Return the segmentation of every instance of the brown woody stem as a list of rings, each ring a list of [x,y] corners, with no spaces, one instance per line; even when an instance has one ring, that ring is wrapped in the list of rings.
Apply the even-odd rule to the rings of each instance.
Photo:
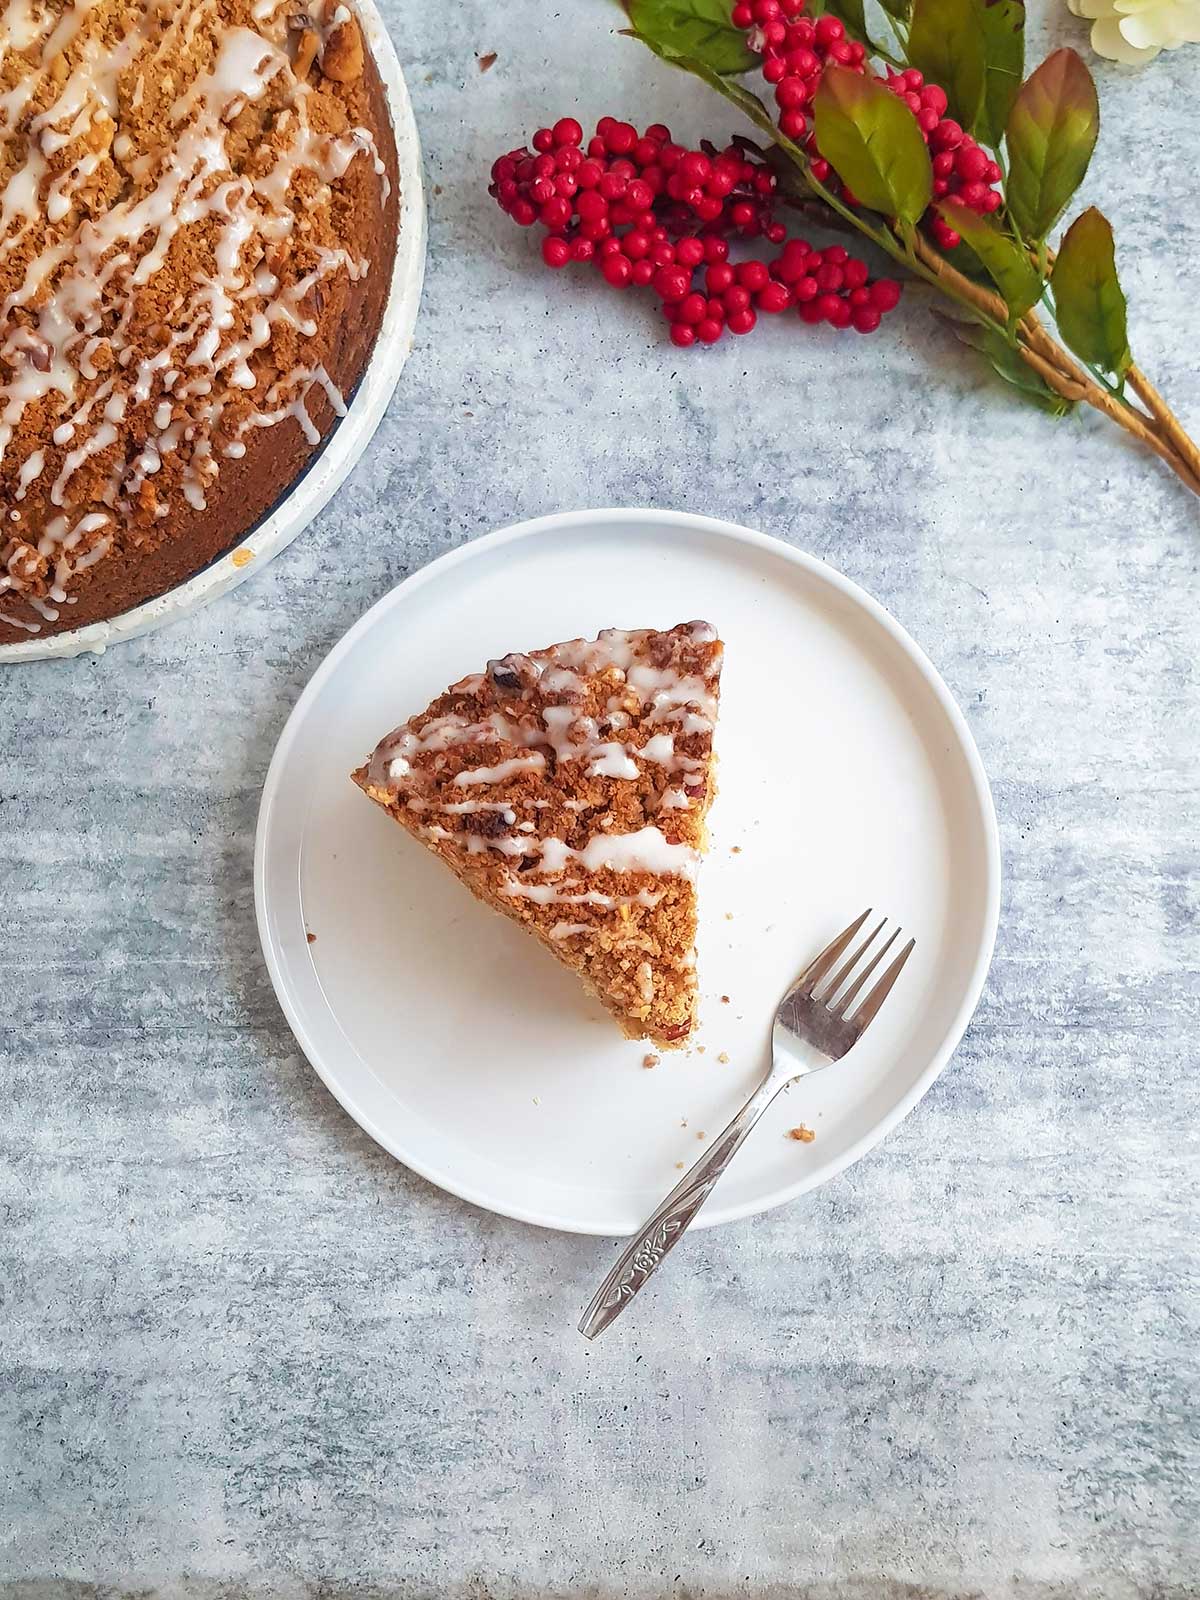
[[[915,252],[922,262],[955,298],[975,306],[992,320],[1004,325],[1008,319],[1007,306],[1000,296],[969,279],[950,264],[941,254],[931,247],[921,234],[915,234]]]
[[[1158,423],[1161,430],[1187,465],[1193,476],[1200,481],[1200,449],[1186,432],[1155,387],[1136,366],[1131,366],[1126,373],[1126,379],[1129,385],[1146,406]]]
[[[1138,412],[1117,400],[1079,368],[1070,373],[1046,358],[1032,343],[1018,343],[1017,349],[1022,359],[1053,389],[1067,399],[1085,402],[1097,409],[1131,433],[1161,458],[1194,493],[1200,495],[1200,475],[1194,474],[1186,461],[1173,450]]]
[[[1200,478],[1200,449],[1186,432],[1157,389],[1136,365],[1130,365],[1125,375],[1128,386],[1146,407],[1162,436],[1170,445],[1187,470],[1179,474],[1192,488]],[[1043,272],[1057,260],[1057,253],[1052,249],[1046,249]],[[1047,338],[1046,341],[1056,353],[1061,353],[1059,346]],[[1036,255],[1031,251],[1031,259],[1037,261]]]
[[[1032,310],[1020,321],[1017,348],[1022,358],[1054,391],[1066,399],[1085,402],[1125,428],[1161,458],[1194,493],[1200,494],[1200,452],[1150,383],[1139,371],[1135,381],[1132,368],[1127,376],[1134,391],[1146,403],[1151,415],[1146,417],[1134,407],[1115,398],[1051,338]],[[963,276],[918,234],[915,247],[918,257],[956,299],[972,305],[991,319],[1005,323],[1008,313],[1004,301],[996,294]]]

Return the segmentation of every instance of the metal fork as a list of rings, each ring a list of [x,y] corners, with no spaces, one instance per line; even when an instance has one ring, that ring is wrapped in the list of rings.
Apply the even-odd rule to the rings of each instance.
[[[773,1024],[771,1068],[758,1088],[706,1152],[683,1177],[632,1240],[601,1285],[578,1326],[589,1340],[603,1331],[624,1311],[683,1235],[745,1139],[777,1094],[800,1079],[844,1057],[876,1016],[916,945],[911,937],[860,1002],[857,997],[902,933],[898,925],[855,976],[887,922],[886,916],[838,966],[872,913],[868,908],[809,964],[779,1003]]]

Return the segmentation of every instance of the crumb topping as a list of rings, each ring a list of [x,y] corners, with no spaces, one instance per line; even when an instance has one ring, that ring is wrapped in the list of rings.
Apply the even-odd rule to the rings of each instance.
[[[596,637],[490,661],[486,671],[464,679],[382,742],[359,777],[362,786],[490,902],[528,924],[566,962],[586,974],[614,1010],[662,1043],[680,1042],[691,1029],[695,1006],[695,883],[712,791],[712,750],[723,650],[712,625],[696,621],[665,632],[608,630]]]
[[[464,679],[429,709],[383,741],[370,761],[369,780],[417,815],[415,830],[432,843],[450,843],[475,856],[493,852],[508,860],[502,892],[543,905],[654,906],[665,891],[643,888],[630,898],[604,894],[591,883],[600,873],[693,879],[699,859],[698,839],[689,815],[695,802],[705,810],[721,657],[711,625],[694,622],[670,633],[607,631],[593,641],[574,640],[530,655],[511,655],[490,663],[487,672]],[[551,929],[551,938],[569,939],[589,924],[562,920]],[[539,779],[553,776],[554,801],[542,793]]]
[[[19,594],[47,622],[56,622],[80,575],[116,549],[154,547],[177,506],[203,510],[223,462],[245,456],[251,434],[292,416],[319,443],[305,400],[318,389],[340,415],[345,402],[312,351],[326,297],[365,277],[372,265],[355,246],[351,203],[341,184],[355,160],[369,161],[386,188],[385,168],[370,131],[360,123],[364,42],[347,6],[316,0],[305,10],[278,0],[10,0],[0,13],[0,507],[0,594]],[[0,609],[0,621],[41,631]]]

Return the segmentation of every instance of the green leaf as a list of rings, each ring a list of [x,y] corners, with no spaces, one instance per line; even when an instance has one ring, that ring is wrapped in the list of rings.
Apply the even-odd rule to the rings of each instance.
[[[982,0],[915,0],[907,50],[908,61],[923,72],[927,80],[942,87],[948,98],[950,115],[970,131],[975,129],[983,103],[986,69],[982,12]]]
[[[825,70],[814,103],[816,139],[819,150],[860,203],[889,217],[914,224],[928,207],[932,192],[932,172],[929,155],[915,118],[905,103],[874,78],[830,65]]]
[[[981,352],[998,375],[1030,401],[1049,413],[1061,417],[1074,409],[1074,403],[1057,394],[1021,357],[1015,348],[993,329],[974,323],[962,323],[943,317],[961,342]]]
[[[637,36],[665,57],[686,56],[722,75],[744,73],[760,62],[758,58],[748,47],[745,33],[731,22],[731,0],[625,0],[625,6]]]
[[[1059,250],[1052,277],[1058,328],[1068,347],[1085,362],[1122,377],[1132,361],[1127,335],[1126,300],[1116,272],[1113,232],[1106,218],[1094,207],[1081,214],[1066,232]]]
[[[967,239],[960,237],[960,242],[954,249],[951,256],[953,267],[973,282],[986,283],[990,281],[990,275],[983,263]]]
[[[1019,89],[1024,72],[1025,8],[1024,0],[984,0],[981,13],[985,62],[984,100],[977,122],[977,134],[984,143],[996,148],[1003,137],[1013,102]]]
[[[823,11],[840,19],[844,24],[852,37],[863,42],[869,42],[865,17],[864,0],[824,0]],[[813,15],[810,4],[809,14]]]
[[[781,144],[787,145],[788,141],[783,140],[767,108],[759,98],[735,79],[716,70],[702,60],[671,51],[651,38],[631,29],[629,35],[637,39],[666,62],[697,77],[733,103],[753,122]]]
[[[979,258],[1007,304],[1011,320],[1015,322],[1039,300],[1043,287],[1043,278],[1024,248],[984,217],[955,201],[947,200],[939,203],[939,209],[948,224],[958,232]]]
[[[1062,48],[1050,55],[1022,86],[1012,106],[1007,125],[1009,172],[1006,195],[1009,211],[1022,235],[1033,244],[1041,243],[1068,204],[1086,172],[1095,145],[1099,124],[1099,109],[1095,86],[1087,67],[1074,51]]]
[[[880,0],[881,7],[890,17],[903,23],[907,23],[912,14],[912,0]]]

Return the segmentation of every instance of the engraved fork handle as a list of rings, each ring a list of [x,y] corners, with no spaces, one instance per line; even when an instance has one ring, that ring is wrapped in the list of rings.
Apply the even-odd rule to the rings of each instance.
[[[682,1178],[631,1241],[604,1280],[578,1326],[581,1333],[589,1339],[596,1337],[620,1315],[683,1235],[744,1140],[786,1081],[772,1071],[708,1149]]]

